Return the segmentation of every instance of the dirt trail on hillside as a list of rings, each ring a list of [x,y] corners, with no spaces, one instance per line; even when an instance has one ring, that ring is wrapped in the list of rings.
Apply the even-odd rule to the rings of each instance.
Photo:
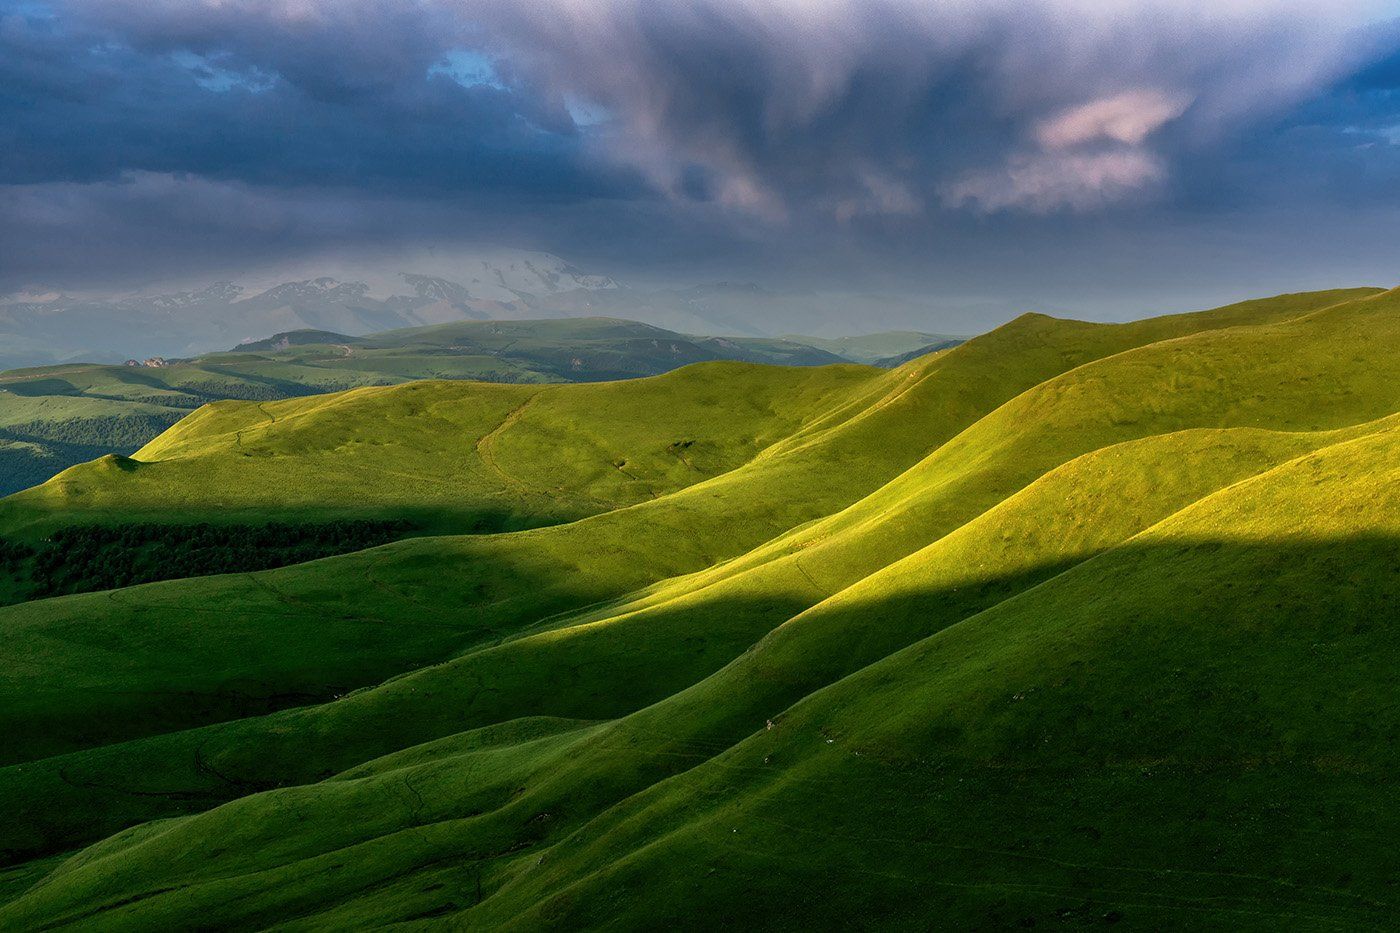
[[[522,493],[532,492],[525,484],[507,472],[500,466],[495,453],[496,444],[500,436],[518,421],[528,407],[539,397],[536,393],[508,413],[499,425],[479,439],[475,444],[477,453],[482,462],[509,486]]]

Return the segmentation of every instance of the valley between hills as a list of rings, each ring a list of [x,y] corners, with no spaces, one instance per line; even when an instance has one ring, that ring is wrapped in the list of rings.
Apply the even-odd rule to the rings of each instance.
[[[762,341],[667,367],[616,351],[525,357],[407,352],[391,340],[274,345],[124,385],[122,403],[157,408],[138,446],[114,444],[0,503],[0,929],[740,928],[1089,926],[1120,923],[1136,928],[1320,929],[1390,927],[1400,909],[1400,689],[1400,290],[1360,288],[1278,296],[1201,312],[1109,325],[1027,314],[985,334],[881,367],[839,358],[837,348]],[[209,399],[190,388],[211,373],[228,382],[319,387]],[[575,358],[601,381],[568,377]],[[102,367],[103,386],[132,374]],[[509,366],[512,380],[478,381]]]

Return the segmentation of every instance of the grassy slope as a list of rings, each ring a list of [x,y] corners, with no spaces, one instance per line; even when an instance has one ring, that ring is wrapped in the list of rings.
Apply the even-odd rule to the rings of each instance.
[[[872,445],[868,442],[872,437],[888,440],[893,426],[911,423],[916,431],[923,432],[928,428],[926,423],[910,422],[907,416],[908,398],[913,392],[905,391],[896,398],[884,398],[871,407],[882,417],[875,418],[868,415],[851,419],[851,425],[844,425],[840,433],[846,444],[826,445],[834,450],[827,451],[828,457],[825,461],[818,457],[816,462],[844,462],[848,468],[851,464],[851,456],[857,448],[863,449]],[[1044,327],[1045,321],[1030,320],[1026,322],[1032,329],[1031,339],[1027,338],[1026,328],[1008,328],[1006,332],[986,341],[988,345],[979,349],[1000,359],[1012,347],[1028,346],[1031,353],[1044,351],[1039,334],[1033,332]],[[938,377],[948,371],[950,378],[943,382],[953,382],[954,386],[947,387],[967,392],[971,383],[966,371],[960,372],[956,366],[946,368],[940,367],[936,373],[913,380],[918,384],[931,382],[938,384]],[[778,469],[769,471],[777,482],[771,483],[769,489],[790,489],[792,475],[814,465],[811,456],[795,461],[796,469],[783,470],[780,465]],[[739,486],[739,492],[744,492],[743,486],[747,484],[747,478],[743,474],[728,478],[722,485]],[[266,611],[275,611],[285,600],[273,599],[263,601],[271,604]],[[973,368],[977,368],[977,347],[973,347],[964,356],[973,358]],[[821,444],[805,441],[803,445],[809,451],[815,447],[820,452]],[[178,602],[168,611],[179,612],[183,602]],[[148,615],[153,612],[142,606],[139,610]],[[946,391],[938,391],[935,384],[935,393],[941,396],[946,395]],[[723,519],[727,528],[732,526],[727,519]],[[873,421],[875,431],[863,430],[871,427]],[[938,439],[936,435],[928,439],[934,442]],[[252,600],[245,596],[245,601],[251,604]],[[712,494],[714,490],[706,489],[706,493]],[[685,503],[681,503],[684,511],[694,511],[684,509]],[[615,572],[615,568],[609,567],[610,572]],[[911,372],[906,379],[916,374]],[[627,582],[636,582],[634,577]],[[818,505],[829,505],[819,501]],[[975,410],[963,414],[972,414]],[[113,626],[119,631],[120,626]],[[634,559],[630,554],[628,559]]]
[[[224,402],[206,406],[136,453],[133,461],[100,461],[72,468],[41,487],[23,492],[0,504],[0,526],[9,530],[48,516],[63,522],[138,515],[225,518],[238,513],[423,514],[448,527],[527,525],[572,518],[649,499],[733,469],[870,380],[872,372],[855,366],[780,369],[721,363],[698,366],[649,380],[594,384],[561,394],[557,387],[424,382],[268,403]]]
[[[732,556],[791,526],[842,507],[915,463],[926,451],[1023,389],[1071,365],[1160,334],[1235,322],[1242,312],[1231,310],[1129,326],[1066,324],[1032,315],[924,364],[871,378],[851,399],[765,450],[753,463],[640,513],[622,512],[602,524],[514,538],[423,543],[272,577],[262,575],[142,588],[115,596],[55,601],[0,613],[24,622],[19,636],[36,656],[51,656],[60,645],[69,681],[58,703],[27,668],[6,676],[11,741],[0,747],[4,759],[24,758],[27,744],[38,739],[47,751],[256,712],[339,693],[448,650],[482,644],[544,617]],[[794,559],[738,581],[723,598],[743,606],[755,590],[764,596],[754,608],[733,614],[730,629],[741,639],[831,591],[812,588],[810,572]],[[141,477],[161,463],[127,472],[109,461],[82,468],[124,514],[143,512]],[[210,467],[270,469],[276,481],[239,480],[276,501],[297,492],[276,470],[297,468],[302,458],[233,458]],[[76,508],[67,475],[8,503],[28,519],[33,498],[55,496],[62,518],[100,514]],[[111,662],[112,648],[137,633],[145,689],[109,697],[132,673]],[[239,436],[213,407],[189,425],[217,451],[238,450]],[[209,484],[204,470],[194,469],[188,485],[164,484],[182,517],[198,514],[198,503],[182,499],[182,487],[223,501],[228,483]],[[435,627],[413,626],[411,638],[383,623],[418,616],[427,608],[477,605],[468,619],[450,610]],[[918,545],[907,536],[890,538],[857,565],[872,568]],[[1272,316],[1333,300],[1326,293],[1257,306]],[[670,588],[634,599],[647,614],[685,618],[665,603]],[[709,574],[727,575],[794,547],[784,538],[776,546]],[[295,419],[285,421],[291,453],[317,448]],[[84,710],[111,702],[128,715],[94,724]],[[568,390],[570,398],[599,391],[638,392],[646,382]],[[379,410],[349,420],[349,429],[368,431],[385,420]],[[722,641],[698,660],[713,667],[735,648]],[[219,664],[231,639],[245,644],[239,664]],[[229,619],[217,627],[191,627],[191,613]],[[476,399],[526,389],[471,386]],[[384,467],[377,452],[362,464],[371,479]],[[383,652],[368,651],[376,632],[394,640]],[[418,497],[420,486],[394,483],[389,491]],[[315,467],[298,471],[303,483],[323,483]],[[306,640],[319,636],[321,644],[315,660],[307,659]],[[679,582],[683,595],[709,581],[704,577]],[[183,426],[167,439],[172,453],[180,449]],[[660,381],[693,379],[704,370],[689,370]],[[283,403],[324,410],[325,400]],[[654,695],[666,682],[642,681]],[[421,390],[382,390],[385,398]],[[85,641],[102,647],[89,653],[78,648]],[[163,640],[179,650],[159,651]],[[338,441],[347,427],[329,432]],[[768,379],[780,370],[759,370]]]
[[[1218,495],[1019,596],[943,630],[803,700],[730,750],[625,802],[549,851],[544,869],[521,869],[475,920],[664,923],[689,917],[802,926],[832,914],[907,923],[934,916],[955,927],[1128,915],[1140,926],[1378,924],[1393,916],[1395,758],[1396,709],[1385,672],[1399,659],[1390,625],[1400,596],[1394,571],[1400,438],[1393,429],[1302,458]],[[848,625],[877,626],[880,600],[848,606]],[[1304,534],[1279,535],[1301,513],[1312,519]],[[713,872],[676,872],[677,864],[712,868]]]
[[[0,439],[45,445],[42,456],[26,450],[0,449],[0,495],[13,492],[52,476],[60,468],[110,452],[129,454],[200,404],[221,399],[265,401],[422,379],[448,379],[531,384],[605,380],[659,374],[690,363],[721,359],[803,365],[835,364],[843,359],[811,346],[780,340],[692,338],[635,322],[599,318],[556,321],[465,322],[352,338],[324,334],[308,343],[291,334],[284,347],[270,340],[267,347],[212,354],[160,368],[70,364],[0,373]]]
[[[464,538],[422,547],[412,544],[366,552],[349,563],[321,562],[290,576],[243,575],[138,588],[74,600],[52,600],[0,610],[0,623],[17,653],[64,666],[66,684],[57,698],[33,668],[15,667],[0,673],[0,693],[5,694],[0,759],[22,758],[31,740],[54,747],[158,730],[324,698],[462,648],[496,638],[513,626],[647,582],[654,575],[693,569],[804,517],[778,502],[771,512],[721,538],[718,515],[711,519],[712,537],[686,540],[690,509],[683,505],[666,511],[678,534],[665,550],[636,534],[640,526],[659,531],[663,521],[623,510],[592,538],[587,527],[567,526],[531,534]],[[766,388],[694,408],[709,421],[696,446],[698,463],[677,474],[677,486],[699,477],[706,448],[745,429],[744,411],[761,404],[769,422],[792,417],[804,401],[821,409],[831,390],[864,386],[867,371],[854,368],[782,370],[733,366],[734,378],[761,378]],[[606,437],[608,427],[636,440],[651,430],[651,447],[664,456],[675,420],[666,416],[669,383],[710,384],[702,368],[644,382],[585,387],[590,400],[606,392],[609,417],[595,419],[596,436]],[[488,433],[517,400],[492,398],[512,387],[419,384],[387,392],[392,397],[463,389],[501,409],[480,425]],[[109,459],[81,469],[93,484],[110,475],[109,488],[145,491],[150,487],[124,485],[161,462],[128,472]],[[411,498],[394,500],[396,508],[419,508],[435,488],[411,481],[390,487]],[[280,422],[299,447],[323,423],[300,424],[293,418]],[[364,460],[362,479],[381,477],[382,455]],[[193,490],[217,491],[198,468],[189,472]],[[241,620],[235,625],[206,624],[229,608]],[[644,417],[632,417],[638,399],[661,402]],[[372,423],[380,424],[395,411],[376,404]],[[413,432],[405,433],[405,449],[419,456]],[[547,399],[537,403],[540,417],[554,414]],[[257,484],[275,497],[287,485]],[[123,690],[135,676],[145,689]],[[37,492],[68,482],[65,474]],[[289,458],[268,458],[274,466],[295,462]],[[99,717],[100,708],[126,715]],[[514,427],[529,429],[523,416]],[[184,506],[179,517],[197,514]]]
[[[384,665],[403,664],[397,653],[408,649],[426,656],[492,639],[553,613],[612,597],[656,579],[708,566],[801,522],[849,503],[918,458],[922,449],[873,448],[869,437],[901,429],[927,443],[952,434],[979,413],[973,400],[931,423],[910,421],[909,386],[928,382],[965,388],[982,352],[973,347],[963,365],[945,360],[931,373],[878,374],[845,406],[850,424],[844,431],[820,421],[813,428],[820,437],[674,495],[575,524],[514,535],[408,543],[273,576],[238,577],[141,588],[107,597],[55,601],[0,611],[14,638],[29,641],[26,651],[44,655],[46,642],[60,644],[71,684],[90,683],[90,691],[64,689],[62,704],[51,701],[29,670],[8,671],[8,759],[33,755],[37,741],[50,750],[102,740],[81,710],[115,702],[109,695],[129,674],[110,665],[110,646],[143,631],[144,679],[159,690],[125,695],[119,701],[128,716],[102,720],[107,739],[167,728],[173,715],[190,724],[268,707],[280,695],[328,695],[360,682],[340,673],[348,666],[358,672],[369,656],[381,677]],[[241,641],[248,666],[259,673],[262,684],[245,683],[241,671],[216,664],[190,670],[190,651],[218,659],[224,638]],[[346,639],[377,632],[395,642],[380,658],[352,640],[335,652],[341,631]],[[239,623],[190,627],[190,612],[221,614],[234,605]],[[415,618],[432,607],[441,621],[433,628],[410,627],[415,639],[406,639],[397,620]],[[309,672],[304,639],[320,637],[320,646]],[[983,410],[995,406],[998,397],[977,395]],[[154,647],[163,641],[172,645],[167,662]],[[312,601],[322,609],[314,618],[302,609]],[[84,640],[103,647],[90,653],[77,647]],[[186,702],[171,704],[169,694],[187,694]],[[1001,388],[1003,399],[1019,387],[1014,382]],[[280,616],[286,623],[273,628],[266,622]],[[467,616],[451,606],[474,606]]]
[[[0,373],[0,496],[31,487],[64,468],[110,452],[129,454],[199,405],[218,399],[266,401],[423,379],[480,380],[507,383],[540,383],[586,381],[658,374],[696,361],[720,359],[806,365],[836,363],[840,358],[814,345],[786,339],[693,338],[629,321],[591,318],[550,321],[466,322],[389,332],[345,342],[293,344],[281,349],[219,353],[158,369],[70,364]],[[865,362],[872,348],[904,347],[915,335],[896,333],[834,341],[834,351]],[[1294,300],[1316,301],[1316,294]]]
[[[789,704],[905,646],[963,620],[1031,601],[1030,631],[1044,624],[1031,597],[1121,553],[1134,555],[1144,580],[1176,555],[1155,539],[1120,542],[1208,493],[1263,471],[1267,496],[1297,495],[1303,512],[1317,504],[1295,489],[1298,465],[1264,472],[1319,447],[1312,475],[1343,475],[1368,462],[1381,493],[1394,437],[1386,423],[1348,429],[1394,410],[1384,347],[1396,345],[1391,296],[1286,324],[1274,324],[1328,302],[1284,302],[1116,329],[1032,319],[887,380],[771,447],[740,470],[641,506],[556,529],[452,545],[556,540],[560,548],[530,571],[579,560],[578,546],[633,534],[688,500],[696,517],[743,486],[783,477],[782,467],[898,439],[908,445],[885,464],[890,482],[844,511],[714,570],[661,584],[633,597],[336,703],[89,752],[0,772],[41,826],[46,806],[127,810],[129,818],[179,811],[169,800],[132,806],[120,786],[192,791],[185,810],[266,782],[314,779],[316,766],[340,766],[460,728],[487,727],[364,768],[345,780],[248,798],[192,821],[138,831],[109,862],[99,847],[17,906],[13,918],[54,917],[162,883],[195,884],[103,915],[146,925],[198,904],[247,923],[333,905],[332,923],[356,923],[468,905],[476,860],[526,842],[552,847],[597,813],[603,815],[563,846],[485,861],[486,917],[503,918],[534,907],[577,920],[601,909],[675,910],[698,896],[708,908],[772,920],[838,902],[880,916],[901,884],[925,884],[928,849],[903,833],[913,789],[895,778],[925,781],[897,739],[869,767],[890,765],[883,784],[820,770],[835,752],[818,739],[788,767],[723,770],[751,741],[694,772],[607,810],[670,774],[717,755]],[[786,793],[785,820],[807,811],[835,818],[830,796],[801,794],[810,773],[890,832],[905,857],[879,882],[870,839],[831,847],[830,866],[849,858],[857,892],[804,876],[812,839],[784,826],[762,803]],[[1019,368],[1028,385],[1107,352],[1120,354],[1038,385],[942,445],[966,420],[936,416],[981,393],[984,411],[995,407],[996,365]],[[965,921],[988,923],[989,910],[1035,897],[985,880],[949,886]],[[417,542],[372,552],[401,587],[425,561],[440,580],[443,543]],[[333,587],[364,561],[348,557],[259,577],[274,586]],[[164,599],[247,599],[247,589],[219,592],[225,581],[193,581],[143,590],[146,613]],[[172,864],[170,854],[198,838],[228,838],[231,855]],[[1297,558],[1297,548],[1227,547],[1241,565]],[[1001,677],[933,679],[927,691],[1001,690]],[[609,720],[660,698],[660,704],[603,725],[529,719],[503,733],[490,724],[533,715]],[[751,814],[744,843],[710,834],[739,809]],[[40,633],[84,612],[81,601],[57,600]],[[1254,325],[1119,353],[1140,343],[1253,320]],[[939,385],[938,375],[990,345],[990,359]],[[1051,621],[1074,628],[1086,603],[1063,602]],[[909,704],[882,698],[876,723],[896,718]],[[1393,533],[1347,510],[1351,532]],[[334,606],[324,590],[295,592],[303,606]],[[902,691],[921,669],[877,682],[885,690]],[[1316,565],[1325,570],[1337,543],[1323,536]],[[1186,587],[1190,578],[1159,573],[1158,588]],[[962,813],[929,804],[930,826]],[[397,591],[422,599],[435,590],[417,581]],[[934,732],[931,740],[959,749],[960,733]],[[726,864],[764,866],[748,882]],[[696,543],[743,522],[697,530]],[[1375,559],[1362,542],[1346,551],[1351,559]],[[570,859],[571,846],[613,858]],[[114,782],[83,791],[85,773]],[[1128,690],[1139,682],[1126,675],[1104,689]],[[500,619],[538,619],[539,606]],[[723,664],[771,631],[758,650]],[[1360,570],[1354,588],[1380,586]],[[372,883],[375,896],[357,901],[355,891]]]
[[[240,922],[261,923],[284,914],[299,896],[313,902],[350,900],[329,920],[353,925],[376,919],[407,916],[427,905],[469,898],[472,878],[460,865],[494,846],[504,833],[506,840],[523,833],[528,840],[557,820],[566,825],[620,797],[695,764],[702,767],[634,798],[556,846],[531,849],[528,855],[488,862],[487,891],[500,888],[501,896],[487,902],[497,918],[544,904],[547,913],[568,908],[577,899],[540,897],[581,872],[584,887],[606,887],[610,894],[603,898],[583,897],[578,902],[609,911],[618,909],[618,892],[667,892],[661,897],[639,897],[638,910],[655,911],[658,901],[672,911],[689,911],[691,899],[702,895],[705,915],[754,920],[756,916],[802,923],[803,911],[830,909],[836,897],[855,896],[863,911],[881,903],[907,903],[908,886],[938,881],[925,868],[930,851],[961,856],[983,844],[990,847],[982,856],[1007,863],[999,867],[1012,880],[1024,871],[1025,863],[1055,862],[1052,855],[1022,852],[1019,842],[996,848],[995,841],[978,837],[978,822],[1008,801],[981,802],[974,816],[966,816],[969,834],[950,833],[955,842],[943,848],[909,823],[911,801],[921,801],[930,768],[903,734],[883,738],[892,749],[881,749],[872,738],[860,742],[849,730],[901,717],[891,711],[911,708],[907,695],[891,703],[881,691],[906,690],[908,685],[863,672],[860,688],[848,688],[846,697],[814,714],[806,709],[822,703],[823,692],[784,715],[776,715],[786,704],[769,684],[794,677],[808,679],[810,658],[801,652],[774,650],[772,637],[743,659],[749,670],[733,667],[675,699],[608,726],[583,726],[555,720],[526,720],[508,728],[470,734],[391,757],[310,790],[283,791],[233,804],[189,824],[153,827],[159,834],[149,842],[123,849],[121,856],[99,864],[100,849],[70,868],[80,879],[78,900],[102,900],[88,885],[147,885],[153,864],[170,864],[171,851],[207,852],[202,840],[218,837],[238,854],[214,854],[181,861],[177,874],[163,876],[163,882],[180,885],[179,895],[154,896],[139,908],[115,912],[134,924],[171,922],[193,903]],[[1150,441],[1094,459],[1084,471],[1070,470],[1010,505],[1011,515],[1020,514],[1024,525],[1033,524],[1047,502],[1058,502],[1065,487],[1081,490],[1096,477],[1105,480],[1098,493],[1114,493],[1113,477],[1131,476],[1134,462],[1148,469],[1140,488],[1152,488],[1152,473],[1159,472],[1160,455],[1230,448],[1204,433],[1194,438],[1172,438],[1166,449],[1152,450]],[[882,625],[884,609],[901,588],[926,604],[947,591],[905,566],[890,579],[875,579],[860,588],[880,590],[878,598],[858,591],[821,608],[827,623],[814,625],[812,615],[789,622],[789,643],[804,640],[824,654],[832,624],[852,632]],[[812,864],[812,851],[821,852],[826,830],[813,828],[797,814],[817,813],[834,820],[855,806],[860,815],[842,823],[860,828],[858,837],[841,845],[828,838],[838,859],[863,857],[850,867],[850,877],[861,880],[854,890],[824,891],[820,879],[806,876],[811,871],[846,873],[833,861],[824,869]],[[1058,887],[1050,887],[1033,901],[1046,897],[1080,908],[1087,899],[1104,911],[1124,907],[1122,891],[1097,892],[1091,884],[1061,880]],[[871,836],[886,832],[889,845],[877,849],[907,863],[881,888],[870,883]],[[1031,680],[1017,680],[993,697],[999,711],[1046,688]],[[717,878],[690,870],[676,875],[675,865],[691,863],[692,854],[674,847],[687,841],[706,850],[703,865],[722,866],[724,874]],[[1332,495],[1335,488],[1313,489],[1334,453],[1304,461],[1308,495]],[[961,661],[992,663],[1006,651],[999,638],[986,638],[984,648],[958,653]],[[933,805],[934,815],[919,813],[919,818],[941,823],[975,797],[969,788],[944,808]],[[1016,770],[1005,793],[1022,794],[1027,775],[1045,777],[1029,760]],[[1124,549],[1150,567],[1171,555],[1156,554],[1140,539]],[[956,788],[956,777],[969,771],[980,777],[979,790],[985,789],[987,777],[984,764],[975,759],[953,775],[934,774]],[[955,698],[913,709],[952,709],[961,721],[980,724],[979,718],[961,709]],[[1106,580],[1118,580],[1122,563],[1077,590],[1103,594]],[[355,904],[356,888],[369,880],[387,884],[364,903]],[[845,715],[842,705],[873,691],[877,695],[860,714]],[[1120,768],[1134,794],[1142,779],[1135,760]],[[1078,802],[1077,809],[1093,813],[1102,826],[1104,800],[1091,799]],[[1075,825],[1055,824],[1052,838],[1078,843]],[[981,879],[970,886],[1005,895],[1006,882]],[[1257,491],[1252,501],[1270,503],[1280,494],[1276,485]],[[779,738],[772,740],[760,726],[765,715],[774,717]],[[731,744],[759,728],[760,735],[704,764]],[[979,899],[955,899],[958,909],[981,911]],[[791,795],[790,809],[770,805],[770,796]],[[1293,886],[1287,877],[1262,887],[1265,900],[1273,888]],[[1058,658],[1054,670],[1075,670],[1075,658]],[[755,898],[742,892],[764,878],[762,897]],[[1082,742],[1089,742],[1093,732],[1074,728],[1069,734]],[[763,804],[743,805],[754,784],[765,791],[751,795]],[[740,841],[723,838],[742,825],[747,838]],[[1201,875],[1220,875],[1229,883],[1229,864]],[[1222,551],[1219,541],[1209,541],[1206,560]],[[51,884],[71,898],[75,893],[61,879]],[[993,834],[1005,832],[1005,817],[992,820]],[[994,542],[1001,537],[1001,523],[987,523]],[[1275,439],[1296,451],[1307,445],[1287,438]],[[1395,480],[1394,472],[1376,476],[1381,488]],[[1257,432],[1249,439],[1267,449],[1268,436]],[[774,768],[775,747],[791,757]],[[1293,560],[1297,555],[1284,547],[1274,560]],[[602,921],[602,916],[585,913],[566,919]],[[1395,435],[1391,432],[1378,449],[1393,450]],[[843,746],[823,755],[826,737]],[[1216,905],[1221,920],[1230,916],[1231,905]],[[1056,645],[1030,639],[1054,656]],[[1096,775],[1103,767],[1095,758],[1086,765]],[[332,862],[344,866],[349,872],[326,872]],[[617,875],[643,874],[619,885]],[[1082,690],[1092,679],[1081,675],[1075,685]],[[1155,877],[1171,879],[1173,872],[1160,868]],[[937,556],[924,553],[918,559],[938,564]],[[1247,458],[1231,451],[1227,459],[1236,463]],[[458,862],[452,872],[441,867],[442,861]],[[1188,490],[1177,490],[1177,502],[1189,498]],[[1035,658],[1025,662],[1026,669],[1038,671]],[[1284,454],[1276,448],[1258,462]],[[950,741],[950,736],[933,731],[935,740]],[[443,878],[451,880],[453,889],[444,894]],[[484,807],[491,819],[471,815]],[[1359,500],[1367,501],[1372,489],[1362,489]],[[594,876],[597,866],[610,866],[608,872]],[[1146,899],[1160,901],[1171,901],[1158,893]],[[985,922],[976,912],[963,919]],[[977,873],[966,865],[958,865],[961,873]],[[742,698],[735,703],[734,688],[738,687]],[[665,858],[655,856],[654,848],[662,848]],[[926,726],[919,715],[912,726]],[[1105,830],[1088,823],[1100,837]],[[542,862],[550,867],[541,873],[536,867]],[[1161,529],[1144,536],[1151,542]],[[698,808],[695,801],[716,801]],[[1156,576],[1139,568],[1138,576]],[[926,911],[929,902],[914,899]],[[1355,907],[1342,898],[1340,907]],[[835,716],[844,730],[830,723]],[[1306,496],[1297,506],[1308,507]]]

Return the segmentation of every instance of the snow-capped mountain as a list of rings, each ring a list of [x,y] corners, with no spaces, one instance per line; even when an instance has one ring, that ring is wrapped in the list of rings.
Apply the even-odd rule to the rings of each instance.
[[[328,262],[261,271],[257,274],[114,295],[74,296],[37,288],[0,300],[0,368],[70,361],[114,362],[129,358],[193,356],[296,330],[318,330],[356,336],[388,330],[466,320],[507,320],[601,316],[630,319],[690,335],[770,336],[792,332],[836,336],[848,333],[852,320],[895,329],[960,331],[956,317],[914,300],[874,295],[840,295],[773,291],[753,284],[723,283],[668,289],[633,289],[606,275],[589,273],[552,254],[516,251],[466,257],[415,259],[390,268],[364,263]]]
[[[473,298],[504,301],[532,296],[553,295],[574,290],[593,291],[616,289],[621,285],[610,277],[585,273],[558,257],[547,254],[525,254],[480,260],[463,266],[457,278]]]
[[[407,273],[402,276],[417,296],[432,301],[468,301],[472,297],[464,285],[440,277]]]
[[[250,294],[264,292],[286,283],[315,283],[324,279],[365,285],[367,297],[383,300],[411,295],[436,300],[494,302],[519,302],[576,291],[601,291],[622,289],[621,284],[609,276],[588,273],[560,257],[545,252],[500,250],[468,256],[433,256],[408,258],[392,265],[336,260],[313,260],[269,268],[240,280]]]
[[[227,281],[173,290],[152,289],[118,296],[76,296],[30,289],[0,302],[0,367],[74,360],[110,361],[131,356],[188,356],[291,330],[318,329],[353,335],[457,320],[559,316],[550,306],[558,296],[581,291],[622,291],[622,286],[611,277],[586,273],[555,255],[516,251],[452,262],[414,263],[412,271],[357,268],[329,270],[337,274],[308,274],[296,269],[266,271],[241,282]]]
[[[298,303],[310,301],[352,302],[364,299],[370,290],[366,284],[357,282],[342,282],[330,277],[323,276],[312,280],[283,283],[248,299],[252,303],[269,306],[294,305]]]
[[[157,295],[145,301],[131,298],[131,302],[136,308],[148,303],[150,307],[160,310],[171,310],[229,303],[238,300],[243,291],[242,287],[230,282],[217,282],[208,287],[195,291],[182,291]]]

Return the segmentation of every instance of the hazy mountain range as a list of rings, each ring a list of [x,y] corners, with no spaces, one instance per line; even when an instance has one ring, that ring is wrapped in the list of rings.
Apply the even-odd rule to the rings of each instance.
[[[190,357],[283,332],[310,329],[356,336],[396,329],[469,320],[506,320],[610,316],[640,321],[684,333],[738,336],[771,336],[799,332],[839,338],[851,332],[849,323],[924,331],[960,332],[967,327],[949,327],[918,302],[881,296],[840,296],[774,291],[752,284],[719,283],[683,288],[635,288],[604,275],[590,274],[551,254],[517,251],[450,262],[410,263],[411,271],[357,267],[297,268],[230,281],[153,288],[139,293],[77,295],[34,289],[0,299],[0,368],[78,361],[119,362],[127,358]]]

